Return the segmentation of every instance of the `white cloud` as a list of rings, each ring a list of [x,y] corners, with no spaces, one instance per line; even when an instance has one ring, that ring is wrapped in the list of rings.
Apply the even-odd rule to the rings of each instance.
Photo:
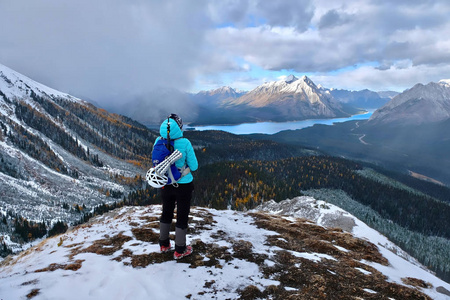
[[[366,76],[368,70],[363,68],[358,72],[353,70],[352,74],[362,76],[362,78],[354,78],[356,86],[363,82],[368,86],[375,86],[369,77],[375,73],[390,80],[376,80],[380,84],[386,84],[400,88],[413,85],[417,79],[424,80],[424,76],[407,75],[407,72],[415,73],[425,69],[429,75],[445,77],[446,65],[450,63],[450,37],[448,33],[450,29],[448,18],[450,14],[450,3],[442,1],[373,1],[335,1],[330,5],[329,1],[313,1],[308,12],[313,11],[313,16],[305,18],[309,21],[307,30],[297,30],[304,25],[294,26],[288,22],[275,22],[248,27],[234,27],[220,28],[208,33],[208,41],[220,51],[226,54],[226,59],[240,57],[252,64],[271,71],[290,70],[299,73],[308,73],[327,74],[327,78],[341,74],[340,70],[355,66],[361,66],[378,62],[378,67],[370,67],[370,76]],[[276,10],[277,18],[284,12],[286,19],[290,18],[290,10]]]
[[[450,65],[436,66],[425,65],[417,66],[413,66],[412,63],[405,60],[396,62],[388,69],[384,70],[380,70],[372,66],[365,66],[351,70],[340,72],[337,74],[324,74],[311,76],[312,80],[316,83],[328,88],[333,88],[355,90],[370,89],[375,91],[390,90],[401,92],[409,88],[418,83],[426,84],[430,82],[436,82],[445,78],[446,74],[450,74]]]

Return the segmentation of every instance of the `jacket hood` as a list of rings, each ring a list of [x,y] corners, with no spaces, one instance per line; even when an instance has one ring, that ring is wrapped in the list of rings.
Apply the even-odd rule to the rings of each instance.
[[[183,137],[183,133],[181,129],[179,127],[175,120],[171,119],[166,119],[162,122],[162,123],[160,127],[160,136],[166,139],[168,138],[167,133],[167,126],[168,120],[169,120],[170,130],[170,139],[175,139]]]

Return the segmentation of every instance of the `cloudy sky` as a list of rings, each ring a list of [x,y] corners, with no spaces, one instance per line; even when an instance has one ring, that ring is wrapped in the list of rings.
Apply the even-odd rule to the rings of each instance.
[[[176,88],[186,92],[211,89],[226,85],[249,91],[260,84],[291,74],[298,76],[307,75],[316,83],[331,88],[358,90],[362,89],[403,91],[417,83],[426,83],[450,77],[450,1],[414,0],[334,0],[248,0],[191,0],[83,0],[71,1],[49,0],[0,0],[0,63],[54,88],[103,104],[109,101],[122,101],[147,95],[157,88]]]

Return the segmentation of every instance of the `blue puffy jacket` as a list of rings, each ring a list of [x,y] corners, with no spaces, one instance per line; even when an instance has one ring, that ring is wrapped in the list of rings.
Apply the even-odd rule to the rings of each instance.
[[[175,162],[176,167],[180,169],[185,166],[189,167],[191,171],[196,171],[198,167],[198,162],[192,145],[189,140],[183,137],[183,133],[174,119],[169,119],[170,123],[170,139],[174,141],[174,148],[182,153],[182,158]],[[160,133],[161,137],[159,137],[155,140],[155,144],[162,137],[167,139],[167,126],[168,118],[161,123],[160,129]],[[192,173],[188,173],[188,174],[182,177],[178,182],[180,184],[184,184],[192,182],[193,178]]]

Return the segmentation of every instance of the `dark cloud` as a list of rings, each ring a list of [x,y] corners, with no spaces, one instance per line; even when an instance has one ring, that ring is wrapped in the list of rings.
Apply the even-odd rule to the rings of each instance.
[[[351,17],[351,16],[341,14],[336,10],[331,10],[326,13],[326,14],[321,17],[318,26],[319,29],[323,29],[342,25],[348,22]]]
[[[208,2],[208,9],[211,17],[216,23],[220,25],[241,26],[246,26],[246,24],[249,20],[247,15],[251,5],[249,1],[233,0],[212,0]]]
[[[187,94],[176,89],[170,88],[157,88],[147,93],[134,97],[131,103],[118,102],[108,105],[108,109],[112,112],[114,112],[131,117],[131,118],[139,121],[146,125],[151,125],[158,124],[165,118],[172,113],[176,113],[187,123],[194,121],[198,114],[198,106],[189,98]]]
[[[119,0],[75,1],[42,0],[36,1],[0,1],[0,62],[54,88],[96,101],[102,106],[117,107],[124,103],[134,103],[139,113],[148,109],[146,115],[165,114],[166,106],[189,109],[186,100],[175,93],[166,93],[163,98],[157,91],[175,87],[180,90],[189,90],[198,78],[206,82],[222,82],[232,76],[245,85],[245,78],[253,78],[254,74],[248,75],[250,68],[278,71],[291,70],[301,73],[326,73],[358,68],[353,66],[376,66],[352,73],[374,82],[369,70],[380,76],[389,72],[389,81],[397,75],[406,83],[408,70],[417,67],[436,78],[439,73],[436,69],[450,63],[450,38],[448,34],[450,30],[450,5],[449,1],[395,0],[362,0],[358,1],[296,0],[273,1],[259,0],[200,0],[194,1],[172,0],[143,0],[123,1]],[[379,82],[387,82],[382,77]]]
[[[237,0],[211,0],[208,7],[212,19],[220,25],[227,25],[238,28],[253,27],[262,25],[273,26],[291,26],[300,31],[306,31],[314,14],[313,0],[285,0],[281,1],[249,0],[245,1]]]
[[[256,11],[266,20],[268,25],[273,26],[291,26],[302,32],[307,30],[310,25],[311,20],[314,14],[314,10],[313,1],[309,0],[293,0],[273,1],[259,0],[256,4]]]
[[[393,62],[391,61],[383,61],[378,65],[380,66],[374,67],[378,70],[385,71],[383,70],[388,70],[393,66]]]
[[[182,0],[162,1],[131,1],[109,0],[90,1],[86,0],[72,1],[46,0],[42,1],[0,1],[0,62],[41,82],[79,97],[86,97],[94,100],[104,106],[112,105],[112,102],[124,102],[149,94],[157,87],[176,87],[180,89],[188,89],[194,81],[194,70],[203,59],[204,33],[209,27],[204,1],[187,2]]]

